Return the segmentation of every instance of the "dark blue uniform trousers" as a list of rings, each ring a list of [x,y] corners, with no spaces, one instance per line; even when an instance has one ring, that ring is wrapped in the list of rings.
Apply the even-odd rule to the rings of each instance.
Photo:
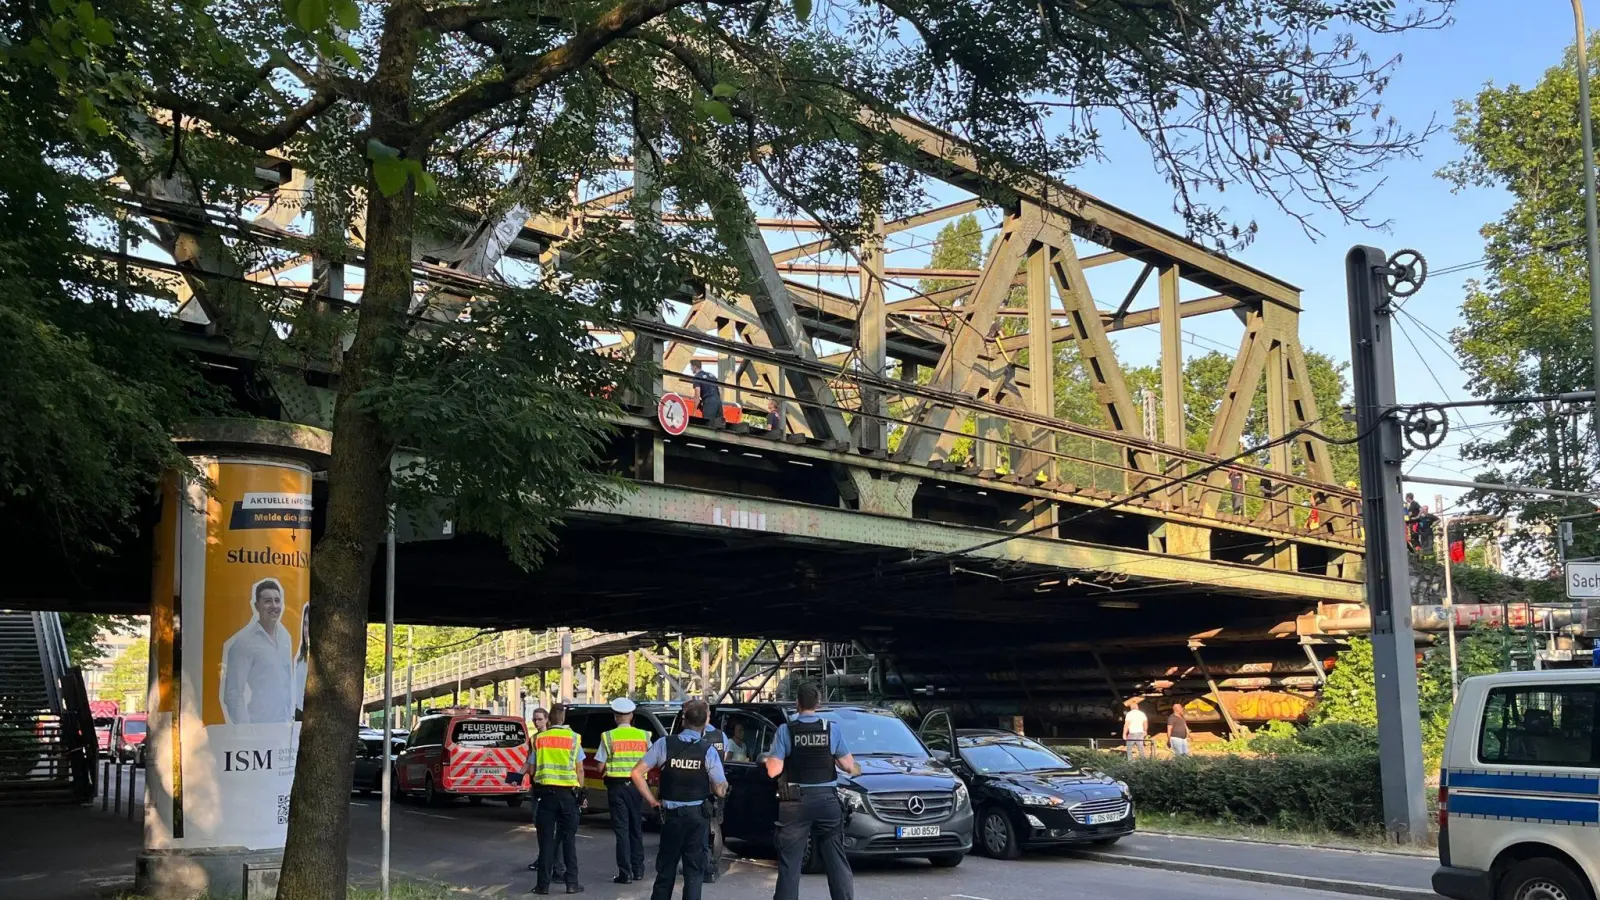
[[[843,816],[836,788],[832,786],[799,788],[799,801],[780,803],[776,843],[779,856],[779,868],[774,900],[798,900],[802,864],[808,839],[814,839],[813,852],[819,854],[826,871],[831,900],[853,900],[853,875],[843,847]]]
[[[705,848],[709,821],[698,806],[662,810],[663,818],[661,836],[656,863],[656,876],[651,894],[651,900],[670,900],[680,863],[683,869],[684,885],[682,895],[683,900],[701,900],[706,856]]]
[[[618,873],[635,879],[642,878],[644,873],[643,820],[643,801],[636,788],[629,779],[607,779],[606,783],[609,812],[615,840],[615,850]]]

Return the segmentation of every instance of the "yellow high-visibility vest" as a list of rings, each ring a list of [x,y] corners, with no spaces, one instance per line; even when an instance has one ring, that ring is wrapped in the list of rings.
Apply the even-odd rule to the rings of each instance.
[[[635,765],[642,761],[650,746],[649,735],[646,731],[632,726],[620,726],[605,733],[602,737],[602,743],[606,750],[606,778],[623,778],[628,777]]]
[[[537,785],[577,788],[578,784],[575,768],[579,745],[578,735],[565,725],[555,725],[538,734],[534,739],[535,757],[535,772],[533,781]]]

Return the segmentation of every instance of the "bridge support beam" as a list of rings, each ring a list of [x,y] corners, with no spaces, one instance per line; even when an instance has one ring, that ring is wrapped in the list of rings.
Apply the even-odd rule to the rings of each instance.
[[[240,895],[245,865],[273,866],[281,856],[286,833],[285,809],[299,732],[295,714],[303,700],[309,657],[311,498],[313,468],[326,459],[330,437],[319,429],[256,420],[195,422],[182,446],[200,477],[171,473],[162,485],[152,592],[148,758],[143,851],[137,861],[135,891],[156,899]],[[250,665],[250,659],[276,659],[281,651],[289,667]]]

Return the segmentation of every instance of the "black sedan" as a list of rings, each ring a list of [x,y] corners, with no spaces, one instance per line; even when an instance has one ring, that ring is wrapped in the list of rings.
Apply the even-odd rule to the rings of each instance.
[[[1012,733],[995,729],[952,729],[947,712],[932,713],[921,728],[921,737],[937,757],[945,753],[953,770],[967,783],[977,817],[974,848],[994,858],[1015,859],[1025,847],[1071,844],[1109,845],[1136,828],[1133,804],[1126,785],[1099,772],[1079,767],[1040,743]]]

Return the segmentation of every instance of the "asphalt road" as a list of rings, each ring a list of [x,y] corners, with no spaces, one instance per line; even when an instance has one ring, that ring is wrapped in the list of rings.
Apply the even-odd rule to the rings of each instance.
[[[1007,863],[971,855],[956,869],[934,869],[921,859],[860,864],[856,867],[857,895],[882,900],[1048,900],[1137,896],[1164,896],[1211,900],[1329,900],[1342,895],[1091,861],[1055,853],[1037,853]],[[391,865],[398,876],[434,880],[507,897],[521,895],[531,888],[534,876],[525,869],[535,854],[527,807],[513,811],[502,804],[458,805],[434,808],[400,805],[395,806]],[[587,888],[585,896],[603,900],[638,900],[649,896],[650,884],[614,885],[613,841],[604,817],[588,817],[578,840],[581,879]],[[706,888],[707,898],[770,898],[776,874],[771,854],[758,848],[736,847],[747,855],[725,859],[723,880]],[[375,879],[379,864],[378,801],[356,798],[352,808],[352,877]],[[821,876],[807,876],[802,889],[802,898],[826,897],[826,882]],[[653,873],[655,836],[647,833],[647,864]],[[1349,867],[1350,856],[1339,853],[1339,860]]]

